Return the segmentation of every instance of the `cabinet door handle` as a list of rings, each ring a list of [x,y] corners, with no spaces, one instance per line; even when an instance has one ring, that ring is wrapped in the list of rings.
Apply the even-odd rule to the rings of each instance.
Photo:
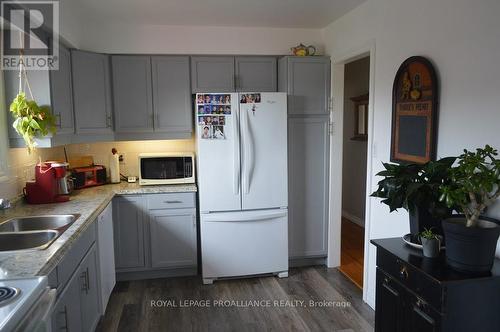
[[[90,290],[90,282],[89,273],[89,269],[87,266],[85,274],[86,278],[86,292],[88,295],[88,291]]]
[[[58,328],[59,330],[68,331],[68,323],[67,310],[66,306],[64,306],[64,310],[57,313],[64,316],[64,326],[62,326]]]
[[[413,310],[424,319],[430,323],[428,324],[434,325],[435,322],[434,319],[417,307],[414,307]]]
[[[400,274],[401,278],[407,279],[408,277],[408,271],[406,266],[401,266],[400,270]]]
[[[194,214],[192,217],[193,227],[196,228],[196,217]]]
[[[383,283],[383,287],[385,288],[395,296],[397,296],[400,294],[397,291],[387,284],[385,283]]]
[[[83,292],[84,290],[87,295],[88,293],[89,288],[88,281],[89,281],[88,276],[88,268],[80,274],[81,285],[81,289]]]
[[[171,204],[178,204],[183,202],[179,200],[166,200],[168,201],[164,201],[164,203]]]
[[[59,112],[60,113],[56,113],[55,115],[57,119],[57,121],[56,125],[58,128],[62,128],[62,126],[61,113]]]
[[[107,115],[106,118],[106,126],[107,128],[111,128],[112,127],[111,122],[112,124],[112,120],[111,115]]]

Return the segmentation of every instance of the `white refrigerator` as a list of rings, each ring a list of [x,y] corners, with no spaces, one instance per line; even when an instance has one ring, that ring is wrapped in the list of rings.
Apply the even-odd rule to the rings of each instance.
[[[287,97],[285,93],[201,93],[196,95],[196,128],[198,180],[200,215],[201,253],[203,281],[207,285],[219,278],[248,276],[272,273],[282,277],[288,276],[288,208],[287,151]]]

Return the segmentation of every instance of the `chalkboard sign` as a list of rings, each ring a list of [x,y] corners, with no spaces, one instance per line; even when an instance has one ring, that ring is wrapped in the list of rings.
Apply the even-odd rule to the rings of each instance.
[[[396,162],[424,163],[435,159],[436,155],[438,101],[437,80],[433,66],[426,58],[415,56],[409,58],[402,63],[395,77],[393,88],[392,129],[391,140],[391,161]]]

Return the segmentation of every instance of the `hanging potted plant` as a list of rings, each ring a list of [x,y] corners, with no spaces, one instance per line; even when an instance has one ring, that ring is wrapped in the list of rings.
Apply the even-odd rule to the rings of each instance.
[[[487,144],[484,148],[479,148],[474,152],[464,150],[463,154],[458,157],[458,164],[451,169],[451,182],[441,186],[441,201],[446,203],[448,207],[452,207],[461,214],[444,220],[442,224],[445,233],[446,243],[446,255],[448,264],[455,269],[466,272],[480,273],[490,271],[493,264],[496,246],[500,233],[500,221],[483,215],[487,207],[495,203],[500,194],[500,161],[496,158],[498,152]]]
[[[55,118],[51,113],[49,106],[39,106],[34,99],[28,79],[26,71],[23,64],[24,62],[23,52],[21,51],[20,55],[19,74],[19,92],[10,105],[10,111],[14,119],[13,126],[16,131],[24,140],[29,154],[36,148],[37,144],[35,139],[39,137],[47,136],[49,133],[53,135],[56,131],[56,125]],[[22,87],[26,87],[27,87],[30,94],[31,100],[27,99]],[[23,77],[24,79],[24,86],[23,85]]]
[[[440,187],[450,181],[449,175],[449,171],[456,159],[455,157],[448,157],[436,161],[432,161],[422,165],[418,164],[399,164],[383,163],[385,169],[376,175],[384,177],[378,184],[378,189],[370,196],[374,197],[383,198],[382,203],[388,205],[391,212],[395,211],[400,208],[406,209],[409,213],[411,241],[415,243],[420,243],[419,235],[426,229],[434,228],[437,234],[443,234],[442,230],[440,226],[441,220],[451,215],[451,209],[443,202],[439,200],[440,196]]]

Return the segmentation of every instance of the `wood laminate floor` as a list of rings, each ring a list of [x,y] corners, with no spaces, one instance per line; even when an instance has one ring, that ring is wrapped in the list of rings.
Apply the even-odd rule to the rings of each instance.
[[[105,313],[96,331],[177,331],[330,331],[373,331],[374,321],[374,312],[367,304],[363,303],[361,291],[348,280],[336,269],[316,266],[291,269],[289,278],[265,277],[217,281],[212,285],[203,285],[200,277],[190,277],[143,280],[117,283]],[[189,300],[196,301],[198,306],[205,299],[211,307],[199,307],[193,303],[189,306]]]
[[[364,287],[363,286],[364,252],[364,228],[352,222],[342,218],[341,243],[341,265],[338,269],[360,288]]]

